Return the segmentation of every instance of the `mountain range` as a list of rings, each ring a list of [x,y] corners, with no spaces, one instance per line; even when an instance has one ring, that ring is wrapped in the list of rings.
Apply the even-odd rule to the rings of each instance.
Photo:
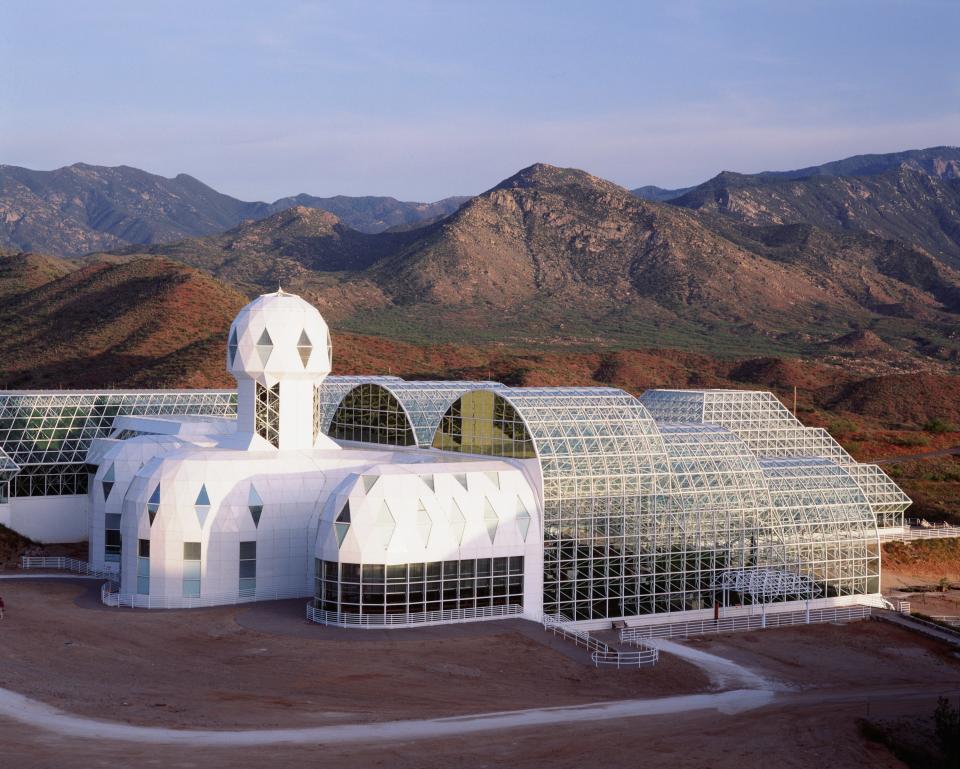
[[[183,175],[170,180],[125,167],[108,169],[79,165],[49,173],[2,167],[5,242],[15,241],[0,263],[0,320],[25,340],[19,365],[30,367],[39,349],[55,349],[50,366],[69,349],[62,324],[117,326],[119,337],[97,336],[97,355],[122,354],[131,362],[151,347],[137,345],[151,334],[123,313],[102,315],[125,297],[172,296],[210,292],[200,303],[232,309],[241,298],[282,286],[307,295],[341,331],[414,343],[506,344],[525,349],[668,348],[707,351],[716,356],[802,355],[872,372],[923,369],[942,372],[960,366],[960,210],[957,206],[960,150],[943,147],[879,156],[864,156],[797,171],[746,175],[724,173],[665,202],[650,201],[586,172],[536,163],[472,198],[398,210],[366,198],[289,198],[271,205],[242,203]],[[151,308],[181,329],[180,342],[196,352],[220,326],[193,313],[174,312],[161,303]],[[26,256],[13,235],[30,229],[45,243],[77,237],[85,246]],[[365,233],[325,207],[331,200],[362,209],[379,222]],[[77,224],[103,204],[94,229]],[[388,223],[415,210],[420,223]],[[13,365],[9,347],[3,375]]]
[[[61,256],[74,256],[136,244],[164,243],[221,232],[248,220],[260,219],[295,205],[320,208],[338,215],[349,227],[362,232],[379,232],[392,227],[404,227],[446,216],[468,198],[453,197],[432,203],[403,202],[390,197],[359,197],[339,196],[324,198],[303,194],[270,202],[245,202],[219,192],[185,173],[170,179],[127,166],[105,167],[79,163],[51,171],[37,171],[10,165],[0,165],[0,246]]]

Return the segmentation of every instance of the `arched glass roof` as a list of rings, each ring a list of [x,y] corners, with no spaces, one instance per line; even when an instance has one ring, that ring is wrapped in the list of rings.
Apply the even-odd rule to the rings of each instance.
[[[440,420],[454,402],[469,390],[477,388],[497,389],[503,386],[495,382],[433,381],[408,381],[392,380],[357,384],[343,395],[329,421],[328,434],[335,438],[393,445],[410,446],[414,445],[429,446],[434,437]]]
[[[650,569],[638,549],[646,520],[652,520],[658,499],[663,501],[669,488],[669,464],[657,427],[645,408],[629,394],[612,388],[505,388],[491,392],[469,392],[454,402],[442,420],[432,445],[441,449],[521,458],[538,457],[541,467],[544,513],[544,612],[579,619],[632,615],[649,611],[649,597],[641,595],[639,575]]]
[[[392,376],[341,375],[329,375],[315,388],[314,415],[314,435],[327,434],[333,415],[345,394],[358,385],[367,382],[381,383],[386,382],[403,382],[401,378]]]

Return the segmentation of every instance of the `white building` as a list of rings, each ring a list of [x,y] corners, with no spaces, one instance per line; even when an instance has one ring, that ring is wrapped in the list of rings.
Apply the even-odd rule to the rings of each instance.
[[[588,623],[677,612],[707,612],[734,586],[779,585],[764,601],[839,600],[879,593],[879,525],[899,525],[909,500],[876,466],[858,464],[824,431],[804,427],[769,393],[737,391],[649,391],[640,399],[612,388],[510,388],[491,382],[405,382],[393,377],[330,377],[332,350],[327,325],[313,306],[280,290],[252,301],[231,325],[226,362],[238,385],[235,400],[231,393],[0,393],[0,521],[49,542],[88,536],[91,567],[118,574],[106,602],[145,607],[179,607],[310,596],[315,620],[334,624],[399,625],[519,615],[539,621],[545,612]],[[87,467],[77,470],[79,451]]]

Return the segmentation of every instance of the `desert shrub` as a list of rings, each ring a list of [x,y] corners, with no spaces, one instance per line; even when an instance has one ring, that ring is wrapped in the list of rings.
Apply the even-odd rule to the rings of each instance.
[[[956,431],[956,426],[944,419],[938,417],[930,420],[923,425],[924,431],[935,434],[939,434]]]

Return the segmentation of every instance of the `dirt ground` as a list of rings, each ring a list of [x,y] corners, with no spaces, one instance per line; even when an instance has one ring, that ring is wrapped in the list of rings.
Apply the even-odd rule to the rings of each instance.
[[[530,623],[516,621],[408,631],[343,631],[308,625],[299,618],[298,602],[173,612],[117,610],[98,606],[90,582],[0,582],[9,613],[0,624],[0,685],[74,713],[130,723],[214,729],[288,727],[474,713],[705,691],[709,683],[700,671],[665,653],[656,668],[637,671],[594,670],[581,654]],[[422,767],[480,766],[529,767],[672,767],[676,769],[767,767],[902,767],[885,749],[861,738],[856,719],[931,714],[938,694],[960,694],[960,660],[952,649],[882,622],[862,622],[844,626],[820,625],[691,640],[692,646],[733,660],[779,683],[786,690],[766,708],[738,714],[703,711],[550,727],[520,728],[459,738],[356,745],[283,745],[234,749],[183,747],[68,738],[0,718],[0,766],[22,769],[65,766],[80,767]]]
[[[0,625],[0,685],[71,712],[135,724],[198,728],[266,728],[438,716],[573,704],[705,690],[707,677],[686,662],[668,658],[652,669],[625,671],[592,668],[582,653],[571,654],[565,641],[549,646],[551,639],[538,625],[521,620],[410,630],[377,631],[328,629],[302,620],[303,601],[179,611],[118,610],[99,606],[91,584],[38,581],[0,583],[8,614]]]

